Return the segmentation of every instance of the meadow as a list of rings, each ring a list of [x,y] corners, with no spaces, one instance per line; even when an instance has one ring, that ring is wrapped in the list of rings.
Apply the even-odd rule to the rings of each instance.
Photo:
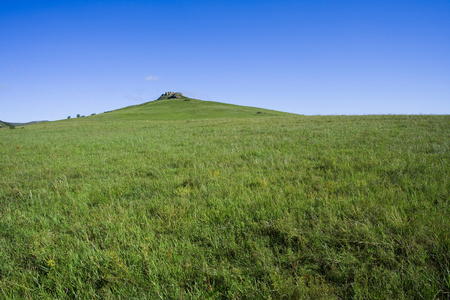
[[[450,167],[450,115],[303,116],[196,101],[171,100],[88,117],[30,125],[23,128],[0,129],[0,298],[63,299],[332,299],[450,299]]]

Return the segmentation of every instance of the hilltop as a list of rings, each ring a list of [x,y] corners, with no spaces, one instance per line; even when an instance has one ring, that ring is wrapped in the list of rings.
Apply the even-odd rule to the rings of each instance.
[[[94,116],[95,118],[104,119],[125,119],[140,120],[144,119],[149,120],[182,120],[205,119],[230,118],[257,118],[269,116],[296,116],[294,114],[266,109],[224,103],[211,101],[207,101],[185,97],[180,93],[168,92],[161,95],[157,100],[148,102],[138,105],[131,106],[116,110],[107,113]]]
[[[163,94],[156,100],[174,99],[187,98],[185,97],[184,97],[182,93],[178,92],[167,92]]]

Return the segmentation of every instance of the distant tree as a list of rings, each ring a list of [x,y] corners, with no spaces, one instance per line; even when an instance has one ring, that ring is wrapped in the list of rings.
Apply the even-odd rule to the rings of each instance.
[[[71,116],[68,116],[67,119],[71,119]]]
[[[80,114],[77,114],[77,118],[80,118],[81,117]]]

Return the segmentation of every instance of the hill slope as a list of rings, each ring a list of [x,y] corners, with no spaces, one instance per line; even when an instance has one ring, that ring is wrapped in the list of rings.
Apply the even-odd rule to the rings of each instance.
[[[12,128],[15,126],[12,124],[7,122],[1,121],[0,122],[0,128]]]
[[[265,109],[235,105],[217,102],[194,99],[184,97],[180,99],[157,100],[145,103],[120,109],[104,114],[98,115],[94,117],[101,118],[128,119],[138,120],[141,119],[164,120],[177,120],[200,119],[233,118],[244,118],[270,116],[293,116],[293,114]]]

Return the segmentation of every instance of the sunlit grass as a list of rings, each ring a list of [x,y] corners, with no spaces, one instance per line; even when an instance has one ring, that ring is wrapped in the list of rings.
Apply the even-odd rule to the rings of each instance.
[[[0,129],[0,294],[7,298],[120,298],[269,298],[375,298],[446,299],[450,291],[449,252],[449,178],[450,116],[271,116],[251,113],[246,117],[188,119],[182,111],[170,120],[132,120],[130,115],[117,112],[90,117],[28,126],[23,129]]]

